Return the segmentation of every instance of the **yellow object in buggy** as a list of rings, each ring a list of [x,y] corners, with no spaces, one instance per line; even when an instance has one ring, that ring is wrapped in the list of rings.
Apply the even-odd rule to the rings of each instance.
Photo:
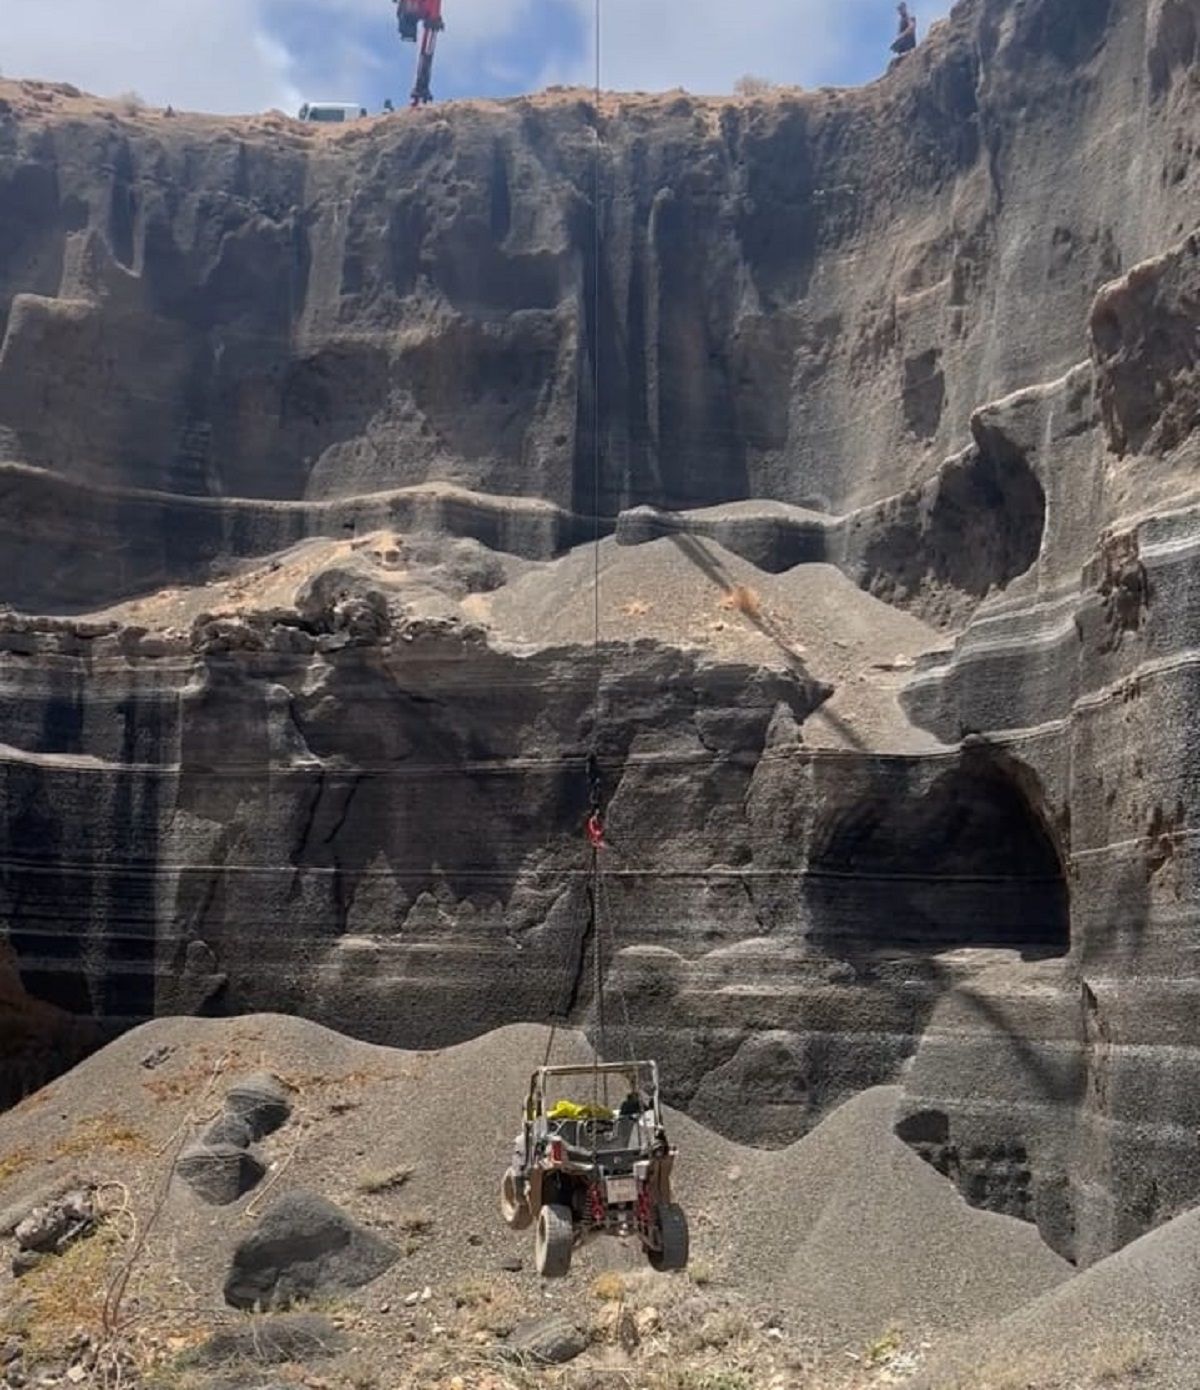
[[[611,1121],[616,1117],[610,1108],[595,1104],[580,1104],[567,1100],[559,1100],[547,1113],[547,1120],[552,1121]]]

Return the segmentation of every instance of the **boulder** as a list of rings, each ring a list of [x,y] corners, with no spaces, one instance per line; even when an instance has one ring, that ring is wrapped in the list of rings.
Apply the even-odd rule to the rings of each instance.
[[[37,1207],[17,1225],[14,1234],[19,1250],[38,1254],[59,1254],[74,1242],[91,1234],[95,1229],[97,1218],[93,1188],[78,1188],[43,1206]]]
[[[542,1365],[559,1365],[572,1361],[587,1349],[587,1339],[573,1323],[561,1314],[553,1313],[522,1323],[513,1330],[504,1348],[506,1357]]]
[[[250,1151],[231,1144],[202,1142],[186,1148],[177,1161],[175,1172],[197,1197],[211,1205],[223,1206],[233,1203],[250,1191],[260,1182],[266,1171],[265,1165]]]
[[[205,1131],[202,1142],[209,1146],[230,1146],[240,1149],[248,1149],[253,1141],[253,1135],[249,1124],[240,1115],[225,1111]]]
[[[298,1192],[282,1197],[265,1213],[258,1227],[241,1241],[234,1252],[223,1292],[229,1305],[245,1309],[283,1309],[316,1297],[336,1297],[368,1284],[388,1270],[399,1257],[399,1250],[358,1224],[333,1204],[313,1194]]]
[[[13,1257],[11,1263],[12,1276],[16,1279],[20,1279],[40,1266],[49,1256],[30,1250],[19,1250]]]
[[[52,1204],[69,1192],[87,1186],[78,1174],[66,1174],[41,1185],[25,1196],[0,1211],[0,1238],[12,1238],[17,1229],[24,1222],[38,1209]]]
[[[254,1140],[263,1138],[281,1127],[291,1115],[291,1101],[281,1083],[273,1076],[264,1073],[250,1075],[235,1083],[226,1095],[225,1114],[243,1120]]]

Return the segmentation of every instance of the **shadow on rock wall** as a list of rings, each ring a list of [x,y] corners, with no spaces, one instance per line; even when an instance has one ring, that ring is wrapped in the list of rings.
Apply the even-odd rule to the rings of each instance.
[[[849,775],[844,801],[820,814],[810,857],[806,893],[813,922],[812,942],[828,950],[887,948],[933,953],[967,947],[1017,949],[1026,960],[1066,954],[1070,945],[1069,901],[1062,860],[1047,826],[1014,778],[993,755],[981,748],[967,748],[958,765],[931,781],[919,764],[900,764],[897,771],[872,787],[869,771]]]

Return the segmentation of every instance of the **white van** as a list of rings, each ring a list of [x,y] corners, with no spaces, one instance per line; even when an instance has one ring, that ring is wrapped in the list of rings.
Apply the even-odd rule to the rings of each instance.
[[[299,112],[299,121],[306,122],[340,123],[368,117],[367,109],[354,103],[330,102],[304,103]]]

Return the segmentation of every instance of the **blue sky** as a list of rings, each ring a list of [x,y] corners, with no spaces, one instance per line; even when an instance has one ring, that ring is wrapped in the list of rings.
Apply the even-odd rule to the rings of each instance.
[[[376,111],[386,95],[402,103],[411,84],[415,50],[399,43],[391,0],[108,0],[4,0],[3,74],[64,80],[108,96],[135,90],[153,104],[221,111],[289,109],[305,99],[354,99]],[[858,85],[885,68],[896,15],[891,0],[601,0],[604,86],[624,90],[661,90],[678,85],[695,92],[727,92],[746,73],[786,85]],[[434,80],[437,97],[503,96],[557,83],[589,82],[593,63],[593,0],[444,0],[447,25]],[[923,27],[948,12],[951,0],[918,0],[916,8]]]

